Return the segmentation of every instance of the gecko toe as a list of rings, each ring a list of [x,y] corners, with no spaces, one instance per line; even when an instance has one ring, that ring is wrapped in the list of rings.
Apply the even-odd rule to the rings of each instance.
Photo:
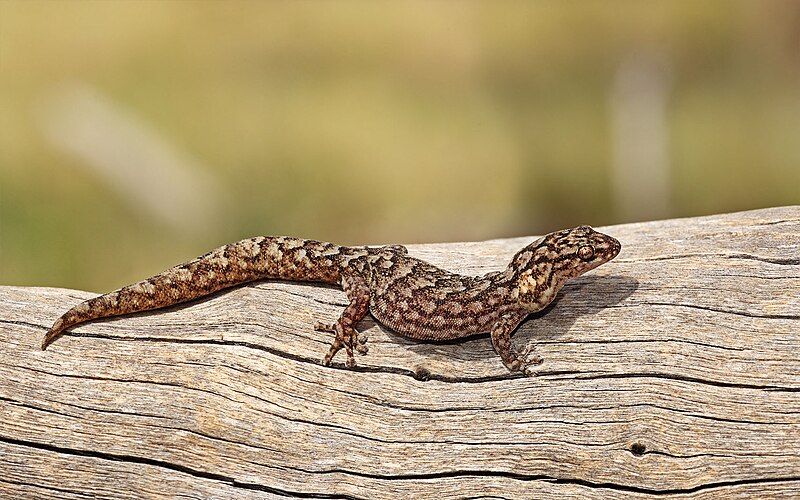
[[[355,357],[354,357],[352,349],[348,349],[347,352],[347,359],[345,365],[348,368],[354,368],[356,365]]]
[[[533,367],[540,365],[543,361],[542,357],[537,354],[534,346],[529,345],[523,349],[512,353],[512,359],[508,361],[504,360],[506,367],[512,372],[519,372],[527,376],[536,376],[537,374]]]
[[[543,362],[543,358],[537,354],[536,353],[532,353],[527,357],[526,362],[528,365],[537,366],[542,364]]]
[[[543,363],[543,358],[536,352],[536,348],[532,345],[528,345],[521,351],[517,353],[517,357],[521,360],[525,366],[530,365],[539,365]]]
[[[522,373],[529,377],[539,375],[535,367],[543,363],[543,358],[537,354],[534,350],[535,349],[531,347],[527,349],[523,358],[523,364],[521,368]]]
[[[363,333],[360,334],[356,333],[353,337],[354,342],[357,352],[361,355],[366,355],[368,351],[368,347],[365,343],[369,340],[367,334]]]
[[[530,366],[526,366],[520,371],[527,377],[534,377],[538,375],[537,369],[536,371],[531,364]]]
[[[335,324],[324,323],[322,322],[317,322],[314,327],[316,331],[332,333],[335,333]]]
[[[335,347],[332,345],[328,352],[325,356],[322,361],[322,365],[325,366],[330,366],[333,357],[339,349],[339,347]]]
[[[337,323],[330,325],[318,322],[315,328],[322,331],[331,331],[335,333],[335,337],[332,342],[329,350],[322,362],[324,366],[329,366],[337,352],[343,348],[345,349],[347,357],[344,365],[348,368],[352,368],[356,365],[354,353],[357,352],[361,355],[367,354],[368,348],[365,344],[366,340],[366,336],[360,336],[358,332],[351,327],[341,325],[341,323]]]

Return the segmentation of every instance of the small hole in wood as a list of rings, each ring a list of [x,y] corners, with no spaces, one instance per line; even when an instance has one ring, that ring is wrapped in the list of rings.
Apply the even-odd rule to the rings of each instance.
[[[415,371],[414,372],[414,378],[417,380],[422,381],[426,381],[430,380],[430,378],[431,374],[430,374],[429,370],[423,367],[416,367]]]
[[[642,455],[646,452],[646,448],[644,444],[637,442],[635,442],[630,445],[630,452],[635,455],[637,456],[641,456]]]

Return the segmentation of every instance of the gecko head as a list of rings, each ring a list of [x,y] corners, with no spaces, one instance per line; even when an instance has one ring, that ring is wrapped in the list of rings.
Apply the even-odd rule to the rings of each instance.
[[[538,310],[548,304],[568,279],[576,277],[613,259],[619,252],[621,248],[620,242],[612,237],[594,230],[587,225],[551,233],[530,244],[517,253],[511,263],[516,279],[518,299],[521,303],[528,304],[530,310]]]

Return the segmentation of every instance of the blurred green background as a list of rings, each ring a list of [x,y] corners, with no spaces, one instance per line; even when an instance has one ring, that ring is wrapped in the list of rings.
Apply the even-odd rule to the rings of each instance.
[[[800,2],[611,2],[24,2],[0,1],[0,283],[55,286],[104,291],[135,281],[227,242],[259,234],[287,234],[352,244],[470,240],[535,234],[583,223],[595,225],[722,212],[800,203]]]

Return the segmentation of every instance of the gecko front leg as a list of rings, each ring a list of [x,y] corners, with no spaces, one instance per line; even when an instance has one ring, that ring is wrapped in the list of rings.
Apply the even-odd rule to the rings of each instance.
[[[343,346],[346,350],[347,356],[346,366],[350,368],[355,367],[354,348],[360,355],[365,355],[369,349],[365,346],[366,338],[360,338],[355,326],[366,314],[368,310],[370,297],[368,286],[365,279],[358,275],[345,275],[342,279],[342,287],[350,302],[336,322],[332,324],[316,323],[315,330],[334,333],[335,337],[328,352],[323,360],[323,365],[329,366],[334,356]]]
[[[506,314],[500,317],[493,326],[491,332],[491,336],[492,344],[495,350],[500,356],[505,366],[512,372],[519,371],[528,376],[535,375],[531,367],[542,363],[542,359],[529,347],[520,352],[517,351],[513,348],[511,340],[511,334],[527,315],[527,312],[517,312]]]

